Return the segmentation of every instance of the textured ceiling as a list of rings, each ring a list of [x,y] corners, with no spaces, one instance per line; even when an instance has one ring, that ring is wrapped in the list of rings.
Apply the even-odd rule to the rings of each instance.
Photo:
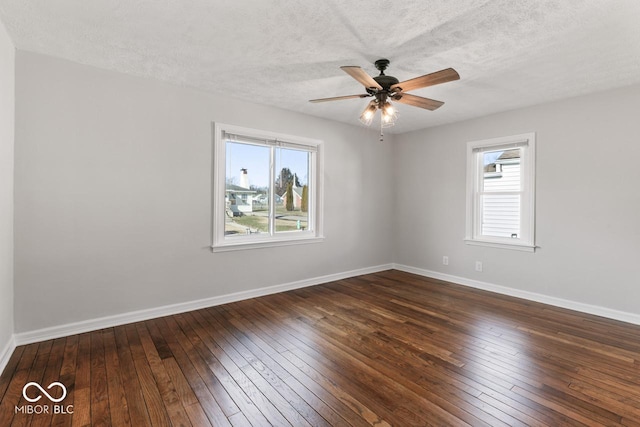
[[[354,99],[318,104],[308,104],[307,99],[363,93],[361,86],[338,68],[342,65],[359,65],[373,75],[378,75],[372,63],[381,57],[392,60],[387,73],[403,80],[449,67],[457,69],[462,80],[413,91],[418,95],[445,101],[443,108],[433,112],[400,104],[398,123],[388,132],[405,132],[557,99],[640,83],[640,0],[415,0],[408,1],[194,0],[0,0],[0,16],[18,49],[42,53],[93,66],[161,80],[348,123],[359,124],[358,116],[369,100]]]

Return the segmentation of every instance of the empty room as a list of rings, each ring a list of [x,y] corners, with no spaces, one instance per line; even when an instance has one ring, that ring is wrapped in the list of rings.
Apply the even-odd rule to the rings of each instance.
[[[637,0],[517,1],[496,0],[327,2],[271,1],[0,0],[0,426],[640,426],[640,166],[640,4]]]

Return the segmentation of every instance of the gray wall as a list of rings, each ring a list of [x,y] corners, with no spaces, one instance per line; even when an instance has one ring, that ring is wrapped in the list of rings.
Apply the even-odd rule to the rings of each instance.
[[[15,333],[222,295],[395,262],[405,265],[587,304],[640,314],[639,238],[640,180],[637,108],[640,98],[639,86],[544,105],[406,134],[378,143],[377,132],[193,90],[88,67],[37,54],[17,52],[16,63],[15,230]],[[319,244],[212,254],[209,249],[211,226],[211,125],[212,120],[325,140],[325,241]],[[537,253],[527,253],[465,245],[465,142],[532,131],[537,132]],[[2,334],[11,334],[11,275],[2,276]],[[11,236],[11,220],[3,213],[2,233]],[[2,120],[11,118],[11,103],[3,100]],[[11,197],[3,198],[1,208],[11,212]],[[3,150],[12,149],[12,138],[3,136]],[[476,259],[485,263],[483,273],[473,271]],[[442,255],[450,256],[450,266],[441,265]],[[2,162],[11,167],[10,156],[2,155]],[[3,191],[12,191],[3,179]],[[12,47],[1,55],[11,57]]]
[[[15,49],[3,25],[0,21],[0,358],[13,333],[14,318],[13,275],[13,218],[14,204],[13,200],[14,190],[14,125],[15,65]]]
[[[243,291],[384,264],[392,259],[390,240],[392,176],[389,166],[392,138],[380,145],[374,131],[148,80],[88,67],[34,53],[18,52],[16,62],[15,245],[15,320],[17,333],[41,328]],[[325,183],[324,243],[212,254],[209,249],[211,230],[212,121],[325,140]]]
[[[640,85],[509,112],[398,136],[395,140],[393,168],[397,183],[395,206],[411,206],[395,212],[395,263],[567,300],[640,315],[640,151],[640,122],[639,117]],[[537,135],[536,243],[540,248],[534,253],[465,245],[465,216],[466,142],[523,133],[534,131]],[[476,260],[483,262],[484,271],[480,274],[473,269]],[[449,256],[450,265],[442,265],[442,255]]]

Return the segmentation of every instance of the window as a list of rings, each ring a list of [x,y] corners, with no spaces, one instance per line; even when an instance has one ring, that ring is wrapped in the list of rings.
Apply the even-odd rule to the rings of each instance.
[[[467,216],[466,239],[467,244],[474,244],[530,251],[535,250],[534,237],[534,213],[535,133],[526,134],[480,141],[469,142],[467,146]]]
[[[217,123],[214,127],[213,222],[213,250],[218,251],[311,242],[322,240],[321,213],[321,141],[305,138],[279,134]]]

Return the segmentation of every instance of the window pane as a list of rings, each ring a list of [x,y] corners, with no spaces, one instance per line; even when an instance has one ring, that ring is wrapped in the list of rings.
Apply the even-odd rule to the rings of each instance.
[[[520,219],[521,199],[521,195],[505,194],[484,194],[482,197],[482,235],[494,237],[520,238]]]
[[[269,190],[269,168],[270,156],[269,147],[226,141],[226,174],[225,197],[225,236],[234,236],[269,232],[269,222],[268,218],[269,210],[268,200]]]
[[[488,192],[517,191],[521,191],[521,148],[482,153],[484,170],[483,191]]]
[[[494,237],[520,238],[521,200],[521,148],[504,150],[487,152],[482,153],[484,172],[482,186],[482,235]]]
[[[276,166],[275,171],[276,175],[275,182],[275,210],[276,214],[275,225],[276,232],[287,232],[308,229],[308,212],[310,208],[309,187],[309,152],[301,150],[278,148],[275,151]]]

